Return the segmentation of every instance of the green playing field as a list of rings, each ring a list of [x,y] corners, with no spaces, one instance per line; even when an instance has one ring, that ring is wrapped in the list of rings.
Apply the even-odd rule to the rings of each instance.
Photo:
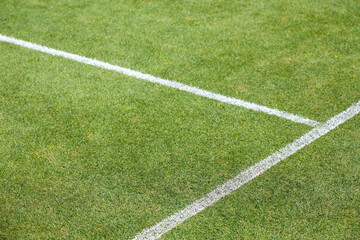
[[[0,7],[0,239],[147,239],[142,233],[146,228],[165,239],[360,239],[360,116],[356,115],[360,108],[360,2],[354,0],[302,1],[283,0],[173,1],[2,0]],[[204,210],[186,210],[182,220],[171,226],[168,219],[225,183],[280,150],[284,157],[282,162],[267,171],[263,168],[257,172],[259,176],[214,200],[204,205]],[[353,114],[341,126],[339,121],[333,131],[328,127],[329,119],[351,109]],[[280,149],[298,140],[305,145],[289,156]],[[328,131],[311,140],[301,141],[311,129]],[[169,226],[151,230],[157,223],[164,223]],[[302,119],[313,122],[312,126],[302,123]]]

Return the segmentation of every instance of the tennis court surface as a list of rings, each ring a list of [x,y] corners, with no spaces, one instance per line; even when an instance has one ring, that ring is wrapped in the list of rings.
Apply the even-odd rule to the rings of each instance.
[[[271,239],[360,239],[360,14],[360,3],[356,1],[235,1],[76,1],[4,0],[0,4],[0,239]]]

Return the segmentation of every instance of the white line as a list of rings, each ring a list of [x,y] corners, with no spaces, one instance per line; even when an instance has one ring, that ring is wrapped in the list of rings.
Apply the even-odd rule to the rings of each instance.
[[[263,160],[257,163],[238,175],[234,178],[219,186],[213,191],[209,193],[205,196],[189,205],[184,209],[176,213],[150,228],[144,230],[136,236],[133,240],[156,239],[160,238],[165,233],[169,231],[187,219],[195,215],[216,202],[225,196],[231,193],[246,183],[264,172],[281,161],[283,160],[327,133],[360,112],[360,101],[359,101],[343,112],[332,118],[322,125],[315,128],[309,132]]]
[[[319,122],[312,120],[286,112],[270,108],[230,97],[193,87],[174,81],[166,80],[136,71],[93,59],[88,58],[47,47],[21,40],[5,36],[0,34],[0,41],[6,42],[53,55],[59,56],[79,62],[98,67],[114,71],[143,80],[167,86],[171,88],[177,89],[197,95],[233,105],[242,107],[256,111],[265,113],[287,119],[295,122],[309,125],[314,127],[320,124]]]

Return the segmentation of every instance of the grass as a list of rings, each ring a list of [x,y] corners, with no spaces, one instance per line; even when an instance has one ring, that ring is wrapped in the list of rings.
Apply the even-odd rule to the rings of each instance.
[[[220,103],[89,66],[0,42],[0,239],[85,238],[128,239],[214,189],[218,185],[307,132],[309,127],[271,116]],[[360,41],[359,16],[360,4],[356,1],[224,1],[76,1],[5,0],[0,3],[0,33],[36,43],[108,62],[164,78],[168,78],[215,92],[287,111],[324,122],[359,100]],[[359,145],[358,134],[359,116],[335,130],[232,194],[164,236],[165,239],[295,238],[358,238],[360,217],[359,200]]]
[[[164,235],[164,239],[196,239],[200,238],[205,239],[360,239],[360,192],[359,188],[360,178],[360,147],[359,134],[357,130],[360,118],[357,117],[320,139],[315,143],[271,169],[259,177],[205,211],[197,215],[175,229]]]
[[[287,1],[144,1],[68,1],[51,2],[47,1],[3,1],[0,11],[2,18],[2,32],[9,35],[89,57],[93,57],[108,62],[165,78],[169,78],[206,89],[284,110],[324,121],[336,114],[358,99],[359,85],[357,81],[359,74],[360,31],[358,27],[360,20],[358,12],[359,6],[357,1]]]
[[[1,71],[2,85],[2,112],[5,122],[2,127],[2,160],[2,190],[3,209],[9,209],[2,216],[9,225],[5,227],[10,235],[17,233],[14,238],[31,238],[40,233],[47,237],[67,237],[76,238],[113,237],[128,238],[147,226],[147,221],[164,218],[180,206],[185,206],[236,174],[305,132],[309,127],[282,120],[284,128],[278,129],[279,119],[199,97],[125,77],[117,74],[13,46],[3,45],[4,52]],[[29,228],[16,223],[20,220],[29,223]],[[155,208],[157,215],[152,214]]]

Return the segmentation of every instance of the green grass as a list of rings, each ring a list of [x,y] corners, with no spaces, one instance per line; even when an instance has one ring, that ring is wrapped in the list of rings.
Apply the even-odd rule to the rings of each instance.
[[[118,74],[9,45],[2,44],[2,48],[1,88],[5,90],[1,93],[3,122],[2,127],[2,157],[1,168],[4,176],[1,180],[3,209],[8,209],[2,216],[8,235],[16,237],[35,237],[39,233],[56,238],[60,236],[75,237],[113,237],[128,238],[147,226],[147,221],[162,219],[180,207],[185,206],[242,170],[275,151],[288,142],[304,133],[309,127],[213,101],[142,81],[124,77]],[[18,220],[30,225],[26,228]],[[279,129],[280,122],[284,127]]]
[[[357,116],[334,131],[323,137],[313,144],[268,171],[259,177],[205,211],[197,215],[164,236],[164,239],[296,239],[360,239],[360,233],[360,152],[359,125],[360,117]]]
[[[0,239],[42,239],[46,238],[127,239],[184,207],[250,166],[309,131],[309,127],[272,116],[217,102],[101,69],[0,42]],[[5,0],[0,2],[0,34],[10,36],[188,84],[212,91],[308,117],[320,121],[325,121],[359,100],[360,46],[360,4],[356,1],[197,1],[75,1]],[[360,221],[359,116],[309,146],[164,236],[165,239],[307,238],[359,238]]]
[[[336,114],[353,102],[358,100],[360,63],[359,53],[360,47],[360,18],[358,1],[341,1],[337,0],[317,1],[244,1],[111,1],[107,0],[93,1],[41,1],[37,0],[19,1],[4,0],[0,5],[1,33],[85,56],[92,57],[157,76],[172,79],[235,97],[276,108],[324,121]]]

